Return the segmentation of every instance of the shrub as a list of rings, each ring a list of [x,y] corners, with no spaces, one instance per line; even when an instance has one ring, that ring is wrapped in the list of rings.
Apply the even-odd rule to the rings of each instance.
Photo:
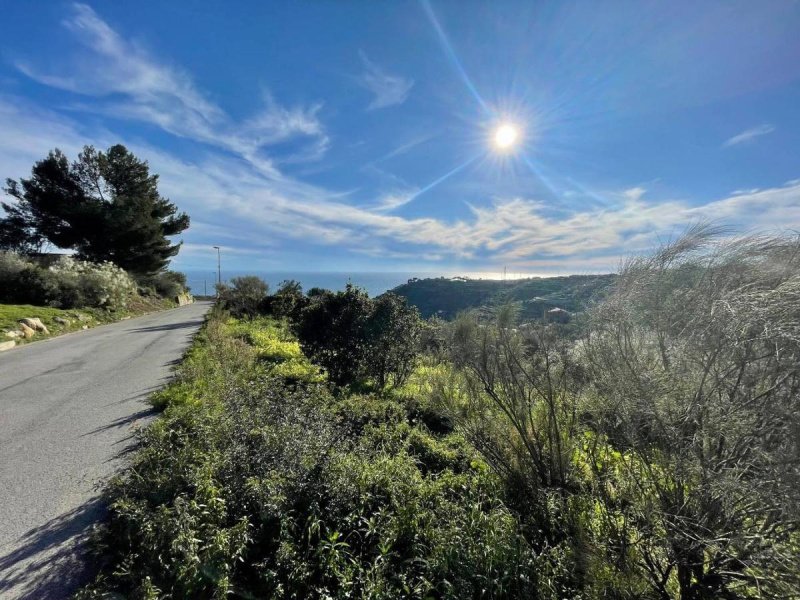
[[[800,426],[797,409],[800,361],[800,235],[720,239],[720,231],[698,226],[650,256],[634,258],[625,264],[608,299],[592,311],[592,329],[583,346],[597,398],[591,410],[594,427],[610,441],[611,450],[599,444],[592,453],[594,464],[608,463],[615,452],[619,469],[596,468],[599,495],[621,532],[634,526],[642,536],[635,548],[648,560],[635,562],[662,595],[676,588],[681,599],[750,597],[795,598],[800,596],[798,545]]]
[[[292,321],[298,321],[302,310],[309,304],[309,300],[302,292],[302,288],[299,282],[292,280],[286,280],[281,283],[276,293],[266,299],[262,311],[266,314],[270,314],[278,318],[286,318]]]
[[[367,354],[366,335],[366,325],[370,310],[370,299],[364,291],[349,284],[344,291],[334,293],[328,292],[316,296],[309,306],[302,311],[300,320],[297,324],[296,329],[302,347],[312,360],[323,367],[328,373],[331,380],[338,385],[347,385],[355,382],[363,376]]]
[[[80,261],[68,256],[61,257],[49,268],[43,268],[34,262],[26,260],[12,253],[3,253],[0,263],[0,301],[8,303],[25,303],[37,305],[48,305],[61,308],[94,307],[116,310],[124,309],[136,289],[133,281],[125,271],[111,263],[95,263]]]
[[[135,293],[136,287],[132,278],[122,269],[110,262],[98,263],[77,260],[71,257],[62,257],[48,270],[59,288],[65,290],[65,295],[55,300],[63,307],[88,306],[106,308],[112,310],[120,310],[125,308],[130,297]],[[64,302],[73,302],[72,306],[64,306]]]
[[[186,276],[182,273],[173,271],[166,271],[151,275],[142,275],[137,277],[137,282],[140,287],[146,290],[151,290],[154,294],[166,299],[174,300],[181,294],[185,292],[187,288]]]
[[[45,305],[50,305],[63,308],[71,308],[78,305],[82,299],[75,289],[77,283],[71,282],[64,282],[66,303],[61,301],[61,283],[56,276],[34,264],[30,264],[21,271],[16,279],[8,282],[8,286],[4,290],[6,297],[6,302]]]
[[[29,267],[29,263],[22,258],[17,253],[11,252],[0,252],[0,285],[4,285],[8,282],[15,281],[23,270]]]
[[[420,329],[420,320],[416,309],[407,306],[406,301],[392,294],[386,294],[372,301],[363,291],[348,284],[344,291],[335,293],[327,292],[315,295],[308,306],[301,312],[296,328],[302,346],[312,359],[327,370],[332,381],[339,385],[348,385],[369,379],[378,389],[400,386],[409,376],[418,352],[418,333]]]
[[[409,306],[404,298],[390,293],[386,293],[375,299],[372,303],[366,326],[366,342],[368,349],[365,363],[366,374],[374,380],[379,389],[402,386],[411,373],[418,353],[418,344],[421,322],[417,309]]]
[[[276,344],[293,342],[285,326],[269,320],[225,321],[215,314],[180,367],[178,380],[167,388],[167,412],[143,434],[142,445],[129,468],[110,489],[111,515],[105,535],[107,568],[92,587],[83,591],[79,597],[189,597],[328,598],[549,598],[547,573],[519,534],[516,518],[497,499],[497,481],[458,435],[437,438],[416,422],[404,401],[385,397],[331,395],[326,386],[302,384],[267,375],[272,368],[296,360],[296,346]],[[270,360],[257,357],[265,349]]]
[[[221,307],[235,317],[254,318],[258,315],[268,293],[268,285],[258,277],[253,276],[232,277],[231,286],[221,283],[217,285],[218,301]]]

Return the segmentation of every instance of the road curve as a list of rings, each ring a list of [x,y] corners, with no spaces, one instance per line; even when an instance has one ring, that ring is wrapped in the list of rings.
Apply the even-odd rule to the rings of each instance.
[[[93,523],[102,515],[104,509],[98,495],[101,485],[119,466],[132,441],[132,428],[145,422],[151,414],[145,400],[151,392],[164,385],[202,321],[209,304],[199,303],[31,344],[0,354],[0,599],[64,598],[85,580],[91,570],[80,561],[80,548]]]

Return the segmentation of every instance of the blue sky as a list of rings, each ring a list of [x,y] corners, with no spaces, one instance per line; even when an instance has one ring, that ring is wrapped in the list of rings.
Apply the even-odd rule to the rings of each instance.
[[[800,3],[794,1],[614,2],[200,2],[7,3],[0,45],[0,176],[26,177],[33,162],[57,146],[73,157],[82,145],[126,144],[161,176],[160,189],[193,218],[175,268],[206,269],[216,261],[211,245],[222,246],[227,269],[301,271],[508,271],[547,274],[613,270],[624,255],[644,250],[697,220],[717,220],[741,231],[800,228]],[[490,143],[492,132],[502,122],[515,123],[522,142],[511,152],[499,153]]]

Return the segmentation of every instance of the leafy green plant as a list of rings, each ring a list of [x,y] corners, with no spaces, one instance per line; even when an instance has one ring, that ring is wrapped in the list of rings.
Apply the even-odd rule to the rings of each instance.
[[[230,286],[223,283],[217,284],[218,304],[236,317],[254,318],[260,314],[262,305],[268,295],[268,285],[262,280],[255,276],[232,277]]]
[[[498,481],[457,433],[432,434],[419,417],[419,407],[407,397],[331,394],[325,385],[276,377],[276,369],[298,360],[297,348],[284,324],[271,320],[236,321],[217,313],[212,316],[179,369],[176,381],[158,395],[165,414],[142,434],[142,444],[131,465],[109,488],[111,511],[102,548],[109,567],[80,596],[86,599],[116,592],[131,597],[221,597],[231,594],[269,598],[456,598],[551,597],[529,546],[520,534],[515,517],[498,499]]]

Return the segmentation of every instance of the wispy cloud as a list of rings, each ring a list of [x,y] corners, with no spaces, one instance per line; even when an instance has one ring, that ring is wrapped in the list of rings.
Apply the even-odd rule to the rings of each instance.
[[[375,96],[366,109],[373,110],[401,104],[405,102],[414,84],[413,79],[387,73],[368,58],[362,50],[360,56],[365,70],[357,79],[360,85],[371,92]]]
[[[318,249],[335,247],[347,252],[392,258],[493,262],[521,268],[613,269],[622,254],[647,248],[659,234],[667,234],[697,219],[720,219],[742,227],[773,228],[800,221],[800,180],[762,190],[744,190],[701,206],[683,199],[652,200],[641,186],[615,193],[620,202],[556,210],[534,197],[502,197],[484,205],[473,205],[461,219],[393,214],[421,191],[399,180],[385,187],[394,191],[357,206],[348,202],[348,196],[284,175],[262,149],[298,137],[311,140],[309,153],[317,146],[323,154],[328,140],[319,117],[320,105],[285,107],[265,93],[263,111],[247,120],[235,122],[178,68],[163,64],[115,32],[88,7],[78,4],[67,23],[91,51],[79,64],[58,69],[58,75],[44,74],[29,66],[21,67],[32,77],[48,85],[94,97],[87,110],[144,120],[175,134],[200,142],[190,161],[161,148],[124,139],[96,125],[78,123],[73,114],[42,109],[19,98],[0,97],[0,160],[5,176],[24,176],[32,163],[57,146],[73,156],[84,142],[104,146],[120,141],[147,160],[161,177],[160,190],[192,215],[194,225],[185,235],[186,260],[202,255],[210,241],[241,249],[242,255],[257,256],[260,248],[268,256],[279,257],[289,239],[306,254],[325,255]],[[413,140],[386,156],[399,155],[421,141]],[[406,81],[403,97],[412,85]]]
[[[91,106],[76,104],[75,108],[153,124],[175,135],[215,145],[238,154],[266,173],[274,176],[278,174],[273,161],[259,155],[259,149],[296,137],[306,137],[312,140],[307,151],[298,155],[311,159],[319,158],[328,148],[329,140],[318,117],[321,104],[304,107],[283,107],[268,93],[264,93],[264,107],[259,113],[241,123],[234,122],[225,111],[198,89],[188,74],[176,67],[160,63],[144,48],[122,37],[85,4],[73,4],[71,16],[62,22],[89,51],[80,56],[74,63],[59,65],[58,74],[44,71],[26,62],[18,61],[17,66],[24,74],[42,84],[95,98]]]
[[[407,204],[414,199],[417,191],[411,191],[407,192],[399,192],[388,194],[380,198],[373,210],[380,212],[390,212]]]
[[[428,133],[430,134],[421,135],[402,144],[381,156],[380,156],[369,163],[370,165],[374,165],[407,153],[418,146],[432,139],[436,135]]]
[[[647,191],[641,187],[634,187],[628,189],[623,192],[624,197],[631,201],[635,202],[641,199]]]
[[[554,218],[545,203],[526,198],[499,199],[486,206],[472,207],[467,218],[455,220],[427,217],[408,218],[388,213],[406,200],[405,193],[375,201],[386,210],[351,205],[321,189],[291,181],[271,182],[233,159],[213,154],[198,162],[189,162],[153,147],[128,144],[138,154],[147,158],[161,177],[161,190],[191,214],[200,227],[187,233],[187,240],[198,253],[207,234],[218,240],[218,232],[205,231],[202,223],[225,223],[226,229],[236,233],[227,246],[276,250],[275,240],[301,240],[308,251],[316,247],[335,246],[354,252],[391,258],[399,252],[412,256],[499,262],[521,268],[557,268],[614,269],[620,256],[648,248],[659,234],[667,235],[697,220],[720,220],[745,228],[771,229],[800,221],[800,181],[756,191],[746,190],[699,206],[683,200],[644,201],[641,187],[619,192],[619,205],[579,210]],[[15,164],[42,156],[54,145],[71,150],[83,142],[107,144],[107,133],[78,131],[78,125],[53,113],[22,109],[20,102],[0,100],[0,163]],[[29,135],[30,130],[50,132],[43,140]]]
[[[776,130],[771,124],[763,124],[758,126],[748,129],[730,138],[724,142],[723,146],[728,147],[751,142],[756,138],[771,133]]]

